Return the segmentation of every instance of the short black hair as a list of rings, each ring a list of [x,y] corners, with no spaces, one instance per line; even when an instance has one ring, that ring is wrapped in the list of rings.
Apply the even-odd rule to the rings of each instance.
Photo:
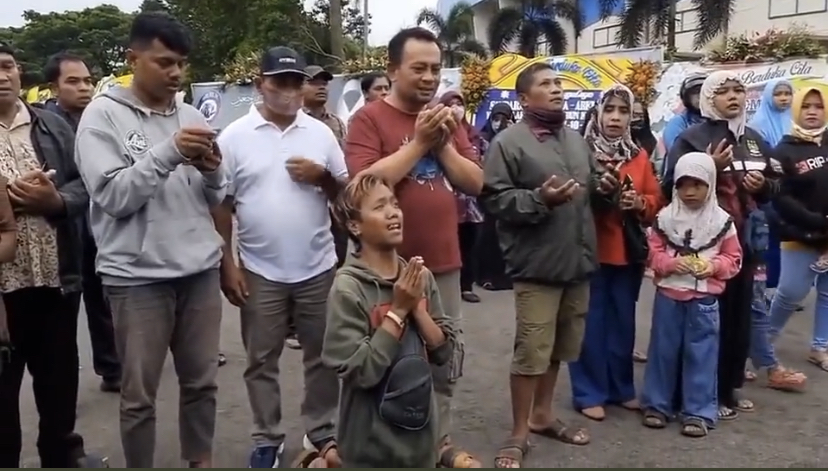
[[[134,18],[131,27],[129,39],[130,45],[148,46],[156,39],[169,49],[179,54],[186,56],[190,53],[192,46],[192,40],[189,31],[182,23],[166,12],[153,11],[140,13]]]
[[[13,47],[9,45],[4,43],[0,43],[0,54],[6,54],[10,56],[16,60],[17,59],[16,55],[16,51]]]
[[[515,91],[519,94],[523,94],[528,93],[534,82],[535,76],[538,72],[549,70],[554,72],[553,66],[545,62],[536,62],[527,67],[518,74],[515,84]]]
[[[410,28],[402,29],[391,38],[387,47],[388,60],[390,65],[399,65],[402,61],[404,48],[408,41],[411,40],[436,43],[439,47],[439,42],[436,36],[430,31],[421,27],[412,27]]]
[[[88,65],[86,62],[81,56],[68,52],[60,52],[49,57],[43,69],[44,79],[49,83],[57,83],[60,77],[62,63],[67,62],[79,62],[84,64],[88,69]]]
[[[370,72],[364,75],[361,79],[360,83],[361,89],[364,94],[369,92],[375,81],[380,78],[384,78],[388,79],[388,77],[385,73],[376,71],[374,72]]]

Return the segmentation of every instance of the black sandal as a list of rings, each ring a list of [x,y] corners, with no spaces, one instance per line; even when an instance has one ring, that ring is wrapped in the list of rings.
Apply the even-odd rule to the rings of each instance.
[[[705,421],[696,417],[689,417],[684,420],[682,424],[681,433],[683,435],[692,438],[702,438],[707,436],[709,432],[709,427]]]
[[[642,423],[645,427],[653,429],[662,429],[666,427],[668,421],[667,416],[656,410],[652,409],[648,409],[644,411]]]

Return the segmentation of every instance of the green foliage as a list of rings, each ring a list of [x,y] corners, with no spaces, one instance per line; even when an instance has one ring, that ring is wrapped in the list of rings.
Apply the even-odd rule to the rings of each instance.
[[[337,65],[343,58],[332,56],[329,17],[330,1],[318,0],[311,11],[304,10],[302,0],[246,0],[242,2],[223,0],[143,0],[139,11],[167,11],[189,26],[194,36],[194,48],[190,58],[189,76],[192,81],[214,80],[224,75],[224,67],[237,56],[255,54],[268,47],[283,45],[295,48],[310,62],[322,65]],[[24,71],[23,82],[25,87],[43,83],[42,68],[49,57],[58,52],[71,51],[86,59],[94,75],[98,77],[125,71],[124,54],[127,46],[129,30],[135,12],[124,12],[115,6],[105,4],[85,10],[44,13],[26,11],[24,15],[25,25],[19,28],[0,28],[0,42],[12,45],[18,52],[18,59]],[[365,19],[353,5],[357,0],[342,0],[342,14],[346,56],[360,54]]]
[[[676,30],[674,17],[678,0],[599,0],[599,10],[602,18],[606,19],[611,16],[616,7],[623,4],[624,8],[620,16],[620,28],[615,39],[622,47],[636,47],[642,45],[648,39],[663,39],[669,48],[674,48]],[[694,49],[701,49],[720,34],[728,30],[731,19],[735,11],[736,0],[690,0],[690,9],[696,11],[697,23],[694,34]],[[649,30],[649,38],[644,37]]]
[[[24,86],[43,82],[42,69],[50,55],[63,51],[71,51],[85,58],[95,75],[104,76],[112,73],[122,67],[132,14],[124,12],[112,5],[101,5],[96,7],[77,11],[41,14],[31,10],[25,11],[23,15],[26,24],[21,28],[8,28],[0,29],[0,40],[11,44],[18,52],[18,59],[24,70]]]
[[[525,57],[533,57],[539,53],[544,53],[539,46],[545,42],[551,55],[565,54],[570,41],[559,19],[567,20],[573,24],[575,38],[579,37],[584,26],[583,14],[581,13],[578,0],[521,0],[514,5],[500,9],[490,23],[487,32],[489,49],[495,54],[506,51],[513,43],[517,43],[518,52]]]
[[[816,57],[826,52],[816,37],[805,27],[794,25],[784,31],[772,29],[762,34],[758,33],[751,36],[743,35],[728,38],[724,47],[714,50],[708,55],[707,59],[716,63],[739,62],[753,62],[776,61],[796,57]]]
[[[437,36],[442,48],[445,67],[458,67],[466,57],[471,56],[486,58],[487,54],[486,47],[474,38],[473,10],[469,4],[462,2],[453,6],[445,18],[435,9],[424,8],[418,15],[416,20],[418,25],[424,25],[430,28]]]

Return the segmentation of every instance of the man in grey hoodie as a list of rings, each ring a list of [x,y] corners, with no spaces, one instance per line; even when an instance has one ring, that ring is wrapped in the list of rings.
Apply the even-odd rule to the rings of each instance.
[[[153,467],[155,439],[155,399],[167,350],[172,351],[180,386],[180,434],[182,458],[192,467],[211,467],[216,410],[216,379],[221,307],[218,266],[222,256],[223,243],[214,228],[209,209],[223,200],[228,182],[215,141],[215,135],[197,110],[174,99],[181,84],[185,61],[190,48],[190,37],[184,26],[167,14],[157,12],[137,14],[132,26],[127,56],[135,75],[130,88],[115,87],[100,95],[87,107],[79,123],[75,158],[91,199],[90,224],[99,251],[96,263],[113,316],[117,348],[122,363],[121,434],[127,467]]]

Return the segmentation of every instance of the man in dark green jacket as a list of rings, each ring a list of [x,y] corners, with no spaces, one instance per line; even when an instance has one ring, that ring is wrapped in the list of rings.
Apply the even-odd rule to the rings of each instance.
[[[548,63],[538,63],[527,67],[517,78],[516,86],[524,111],[523,119],[499,134],[490,147],[484,162],[484,187],[481,198],[488,213],[496,219],[499,239],[503,249],[508,275],[513,279],[517,322],[516,338],[510,377],[513,406],[513,428],[511,437],[501,448],[495,460],[495,467],[517,467],[527,450],[527,438],[530,433],[547,436],[570,444],[585,445],[590,441],[586,430],[566,426],[552,415],[551,406],[560,363],[576,360],[580,353],[589,298],[588,277],[598,266],[596,236],[591,207],[592,194],[611,191],[619,183],[609,175],[597,179],[589,146],[577,132],[564,126],[563,95],[560,81]]]

